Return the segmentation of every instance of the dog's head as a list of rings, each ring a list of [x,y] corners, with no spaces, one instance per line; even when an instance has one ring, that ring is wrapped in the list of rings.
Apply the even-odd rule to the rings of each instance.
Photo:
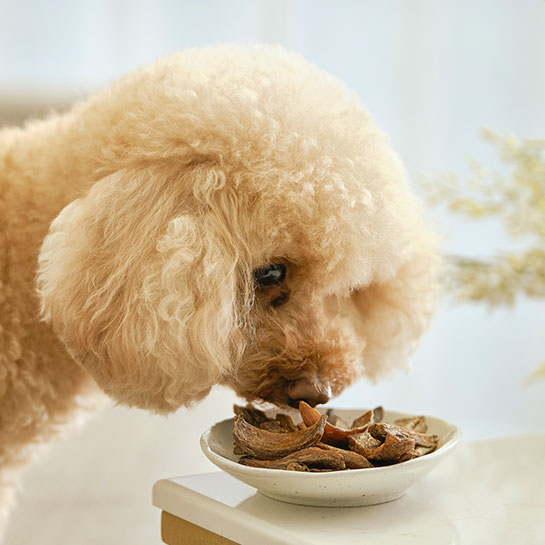
[[[436,254],[433,239],[408,188],[403,167],[365,111],[338,81],[278,47],[220,47],[186,51],[131,75],[69,116],[100,128],[88,138],[99,139],[101,177],[83,197],[70,203],[52,223],[40,254],[38,285],[43,313],[75,359],[88,369],[105,392],[124,403],[165,412],[203,397],[215,383],[229,384],[243,397],[290,405],[303,398],[314,404],[326,401],[363,373],[374,377],[402,364],[428,323],[432,308]]]

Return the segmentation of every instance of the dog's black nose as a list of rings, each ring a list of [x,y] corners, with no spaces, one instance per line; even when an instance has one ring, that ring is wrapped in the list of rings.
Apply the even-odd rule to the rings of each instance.
[[[331,389],[329,383],[321,380],[318,377],[312,376],[298,379],[290,382],[287,388],[287,393],[291,400],[290,405],[298,407],[299,401],[303,400],[313,407],[319,404],[324,404],[329,401],[331,394]]]

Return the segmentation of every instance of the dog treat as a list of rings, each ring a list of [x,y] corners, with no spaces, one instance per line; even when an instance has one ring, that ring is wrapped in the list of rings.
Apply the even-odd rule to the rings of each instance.
[[[310,470],[306,465],[296,462],[292,462],[286,466],[285,470],[292,471],[309,472]]]
[[[274,420],[268,420],[260,424],[259,428],[263,430],[265,430],[277,433],[286,433],[288,430],[285,429],[278,421]]]
[[[317,447],[307,447],[281,458],[270,460],[265,460],[247,456],[241,457],[240,463],[247,466],[274,469],[287,469],[290,465],[292,470],[305,471],[311,468],[331,469],[340,470],[345,469],[346,466],[342,455],[339,453],[322,449]],[[307,469],[302,469],[298,466],[303,466]],[[293,464],[297,464],[296,468]]]
[[[353,428],[367,426],[375,422],[374,418],[374,414],[373,410],[369,410],[359,417],[355,419],[350,427]]]
[[[235,416],[233,428],[233,435],[236,443],[245,453],[260,459],[279,458],[303,448],[311,446],[317,442],[322,438],[327,418],[324,414],[315,424],[304,429],[293,432],[276,433],[258,428],[247,422],[241,414]]]
[[[361,427],[375,423],[381,422],[384,414],[384,410],[382,406],[379,406],[374,409],[366,412],[362,415],[354,420],[350,427],[353,428]]]
[[[381,422],[384,417],[384,410],[383,406],[378,406],[373,409],[374,423]]]
[[[325,443],[341,447],[345,446],[350,435],[361,433],[367,430],[367,426],[357,428],[345,429],[339,428],[326,422],[323,439],[321,440]],[[313,408],[304,401],[300,401],[299,406],[299,410],[302,418],[305,425],[310,426],[316,423],[322,415],[318,410]]]
[[[259,427],[263,423],[270,420],[263,411],[255,408],[251,405],[244,407],[234,404],[234,413],[237,415],[242,415],[246,421],[254,426]]]
[[[412,431],[423,433],[427,432],[427,424],[424,416],[416,416],[418,417],[406,418],[398,419],[394,421],[394,425],[402,427]],[[379,423],[379,420],[375,421]]]
[[[395,435],[388,434],[381,445],[373,449],[366,449],[365,454],[369,460],[376,464],[391,464],[399,462],[403,456],[414,450],[415,446],[415,443],[413,439],[406,437],[401,438]]]
[[[276,420],[283,429],[288,432],[293,432],[298,430],[299,429],[294,423],[291,417],[288,415],[281,413],[280,413],[276,415]]]
[[[305,428],[298,428],[293,422],[290,416],[285,414],[279,413],[274,420],[272,419],[268,419],[260,423],[258,427],[262,429],[278,433],[292,432],[297,431]]]
[[[433,448],[419,447],[415,447],[414,449],[408,452],[400,458],[399,462],[405,461],[422,456],[431,452],[435,449]]]
[[[375,438],[368,432],[363,433],[348,437],[348,447],[352,450],[361,454],[364,450],[369,449],[373,449],[377,447],[381,444],[381,441]]]
[[[408,437],[414,440],[416,447],[423,447],[436,448],[438,441],[438,435],[429,435],[422,433],[412,431],[406,428],[394,425],[383,423],[379,423],[377,424],[373,424],[369,427],[369,431],[372,436],[382,441],[384,441],[388,435],[394,435],[400,438],[404,438]]]
[[[313,472],[364,469],[400,463],[428,454],[437,448],[438,436],[433,434],[426,434],[427,424],[424,416],[398,419],[392,424],[381,422],[385,412],[381,406],[365,412],[354,420],[350,428],[330,409],[325,416],[302,400],[298,406],[303,423],[295,424],[288,414],[279,413],[273,418],[253,407],[235,406],[235,417],[233,427],[233,435],[235,439],[234,453],[241,456],[239,463],[252,467],[305,472]]]
[[[315,445],[322,449],[335,452],[339,454],[342,458],[345,463],[347,469],[357,469],[368,468],[373,467],[372,463],[362,455],[354,451],[345,450],[337,447],[320,442]]]

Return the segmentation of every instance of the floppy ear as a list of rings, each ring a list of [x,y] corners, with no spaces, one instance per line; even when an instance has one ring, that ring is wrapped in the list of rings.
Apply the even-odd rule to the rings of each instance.
[[[98,181],[84,197],[69,204],[52,223],[40,253],[37,284],[44,319],[49,322],[76,361],[88,370],[102,389],[121,403],[162,412],[167,412],[204,397],[231,365],[234,312],[237,285],[234,261],[220,241],[220,236],[206,224],[206,213],[198,215],[188,207],[191,188],[200,183],[199,177],[212,175],[202,164],[197,168],[187,167],[187,173],[168,176],[151,167],[121,170]]]
[[[355,291],[350,297],[358,312],[357,330],[365,339],[366,344],[363,355],[364,373],[371,379],[390,374],[394,369],[408,365],[408,356],[416,349],[419,339],[427,328],[434,310],[438,292],[437,274],[439,259],[435,241],[431,234],[423,235],[413,243],[413,250],[394,275],[384,280],[377,279],[368,286]]]

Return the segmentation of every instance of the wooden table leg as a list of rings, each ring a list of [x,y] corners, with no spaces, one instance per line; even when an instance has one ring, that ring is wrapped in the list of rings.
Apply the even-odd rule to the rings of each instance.
[[[161,535],[163,542],[169,545],[238,545],[237,543],[173,515],[167,512],[163,511],[161,521]]]

